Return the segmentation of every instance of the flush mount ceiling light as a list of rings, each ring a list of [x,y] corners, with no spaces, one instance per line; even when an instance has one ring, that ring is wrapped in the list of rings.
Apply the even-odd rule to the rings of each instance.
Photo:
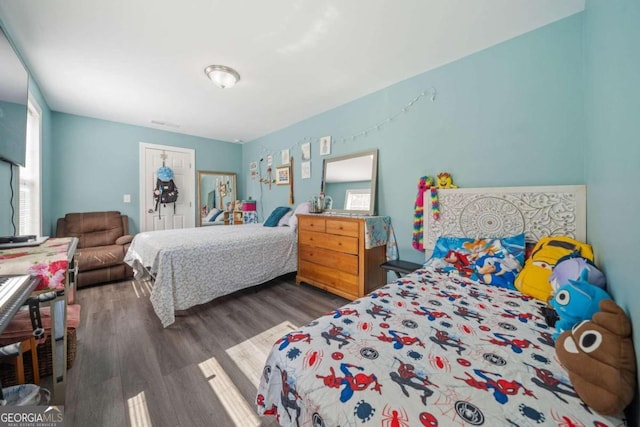
[[[210,65],[204,69],[206,75],[212,80],[214,84],[223,89],[232,87],[240,80],[240,76],[237,71],[229,67],[221,65]]]

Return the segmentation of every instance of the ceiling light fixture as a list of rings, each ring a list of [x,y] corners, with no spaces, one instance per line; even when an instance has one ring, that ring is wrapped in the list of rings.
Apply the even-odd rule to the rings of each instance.
[[[229,67],[221,65],[211,65],[206,67],[204,71],[208,78],[212,80],[214,84],[223,89],[232,87],[240,80],[240,76],[237,71]]]

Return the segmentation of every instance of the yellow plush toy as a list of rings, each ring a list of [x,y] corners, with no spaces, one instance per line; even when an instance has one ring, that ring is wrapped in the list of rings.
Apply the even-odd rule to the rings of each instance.
[[[579,256],[593,262],[594,258],[592,249],[590,245],[578,241],[566,236],[559,236],[555,237],[542,237],[535,246],[529,259],[525,262],[525,266],[518,275],[515,281],[515,287],[523,293],[531,296],[545,302],[548,301],[552,293],[552,287],[549,281],[553,268],[560,259],[572,255]]]
[[[636,361],[631,334],[631,324],[624,312],[612,299],[600,301],[599,307],[601,311],[594,314],[592,320],[583,322],[576,326],[572,330],[563,332],[558,338],[555,347],[558,359],[568,372],[569,378],[576,392],[583,401],[596,411],[604,415],[618,415],[633,400],[636,374]]]
[[[447,172],[442,172],[437,175],[437,186],[439,189],[458,188],[458,186],[453,184],[452,178],[450,174]]]

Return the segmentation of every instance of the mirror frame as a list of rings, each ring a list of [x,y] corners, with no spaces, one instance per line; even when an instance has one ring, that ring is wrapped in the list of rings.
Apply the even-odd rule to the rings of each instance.
[[[325,191],[326,181],[327,164],[330,163],[366,156],[373,155],[373,162],[371,174],[371,193],[370,206],[368,210],[359,210],[333,209],[325,209],[325,212],[359,215],[376,215],[376,202],[377,180],[378,149],[361,152],[335,157],[323,159],[323,173],[321,185],[321,191],[327,196],[332,196]]]
[[[210,175],[227,176],[233,177],[232,191],[234,195],[233,200],[234,201],[238,199],[237,186],[237,174],[233,172],[209,171],[203,170],[197,170],[197,197],[198,202],[197,206],[198,214],[198,219],[197,226],[200,227],[202,226],[202,221],[203,217],[202,212],[202,202],[201,198],[202,194],[202,177]]]

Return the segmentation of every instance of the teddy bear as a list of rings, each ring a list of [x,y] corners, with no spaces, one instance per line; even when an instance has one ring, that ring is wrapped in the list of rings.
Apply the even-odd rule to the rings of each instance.
[[[636,372],[636,361],[631,334],[631,324],[624,311],[611,299],[605,299],[599,302],[599,312],[595,313],[592,319],[560,334],[555,345],[556,356],[568,372],[569,378],[578,396],[594,410],[604,415],[618,415],[633,400]]]

